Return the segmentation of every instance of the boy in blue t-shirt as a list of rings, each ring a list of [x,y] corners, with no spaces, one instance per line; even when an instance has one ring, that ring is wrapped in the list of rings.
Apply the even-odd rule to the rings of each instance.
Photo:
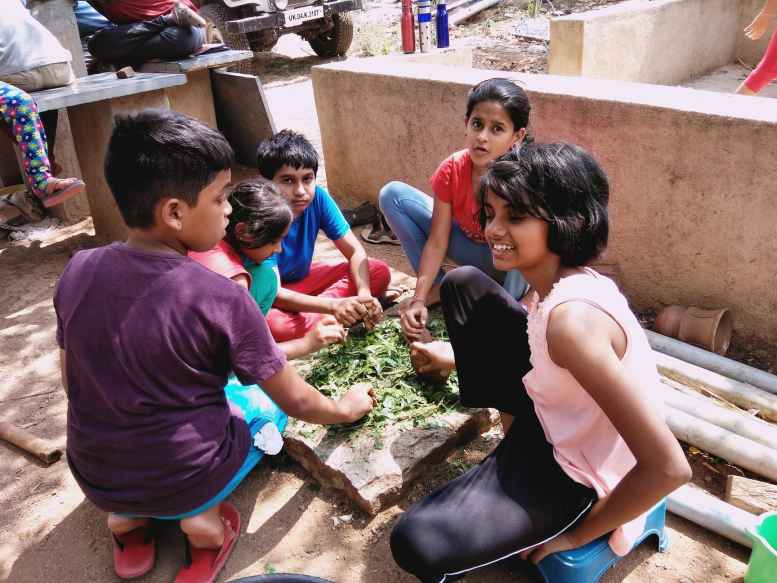
[[[277,184],[290,204],[294,217],[288,233],[282,241],[282,251],[274,257],[279,269],[282,284],[267,320],[274,338],[280,342],[303,336],[326,314],[332,314],[343,326],[350,326],[366,318],[375,321],[382,316],[382,308],[377,298],[385,293],[390,281],[390,273],[386,262],[368,258],[365,250],[351,230],[342,213],[326,189],[316,185],[318,156],[312,144],[302,135],[289,130],[284,130],[259,145],[257,156],[261,175]],[[335,264],[313,261],[313,253],[319,230],[323,230],[347,261]]]

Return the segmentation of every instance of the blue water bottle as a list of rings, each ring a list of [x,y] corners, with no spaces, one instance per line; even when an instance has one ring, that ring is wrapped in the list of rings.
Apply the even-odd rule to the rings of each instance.
[[[449,47],[449,33],[448,12],[446,2],[445,0],[438,0],[437,6],[436,19],[437,48],[445,48]]]

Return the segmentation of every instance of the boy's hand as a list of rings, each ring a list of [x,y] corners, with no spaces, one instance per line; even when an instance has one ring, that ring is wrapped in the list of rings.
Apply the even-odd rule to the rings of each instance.
[[[383,310],[379,301],[371,295],[366,296],[362,295],[356,297],[360,300],[367,309],[367,313],[364,315],[363,320],[367,329],[370,330],[379,322],[383,319]]]
[[[349,327],[355,324],[362,319],[367,312],[367,307],[362,303],[358,297],[349,297],[334,300],[333,314],[337,321],[344,326]]]
[[[320,320],[306,335],[309,347],[311,352],[315,352],[328,345],[345,341],[347,333],[344,327],[333,316],[327,315]]]
[[[405,336],[411,341],[415,341],[420,339],[425,335],[428,318],[428,311],[423,301],[413,299],[408,304],[401,316],[400,320]]]
[[[365,416],[373,407],[377,405],[377,398],[372,387],[366,383],[358,383],[352,387],[349,391],[338,400],[338,404],[343,411],[346,417],[345,422],[353,422],[358,420]]]

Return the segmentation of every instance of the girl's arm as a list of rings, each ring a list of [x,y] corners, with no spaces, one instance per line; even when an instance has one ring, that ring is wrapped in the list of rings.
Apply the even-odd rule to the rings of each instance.
[[[435,198],[434,202],[429,236],[423,249],[420,261],[414,296],[401,316],[401,324],[406,335],[411,340],[417,340],[421,338],[426,326],[428,315],[426,304],[427,298],[447,251],[452,223],[452,205]]]
[[[570,302],[554,308],[549,320],[547,338],[550,356],[557,365],[567,369],[594,399],[623,438],[636,459],[636,464],[608,496],[598,501],[583,521],[572,530],[529,553],[536,564],[549,553],[581,546],[615,529],[650,509],[657,502],[691,478],[691,470],[677,441],[660,415],[645,401],[660,398],[658,392],[652,395],[639,395],[640,388],[626,372],[620,360],[626,348],[626,334],[612,318],[590,305],[580,302]]]
[[[777,13],[777,0],[765,0],[764,5],[759,13],[749,25],[744,30],[746,36],[752,40],[758,40],[764,35],[771,21]]]

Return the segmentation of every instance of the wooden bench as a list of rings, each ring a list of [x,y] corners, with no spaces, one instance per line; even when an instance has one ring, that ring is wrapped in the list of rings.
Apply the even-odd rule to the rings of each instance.
[[[275,125],[260,80],[252,75],[228,72],[225,67],[253,58],[252,51],[231,49],[175,61],[145,63],[139,70],[145,72],[186,74],[188,81],[185,86],[177,86],[166,89],[171,109],[193,116],[210,126],[221,130],[233,146],[238,160],[244,164],[254,166],[256,147],[260,141],[269,137],[275,132]]]
[[[170,109],[169,101],[165,92],[168,88],[186,84],[186,76],[182,74],[167,74],[141,73],[129,79],[117,79],[116,73],[105,73],[79,78],[73,85],[31,93],[41,111],[67,108],[73,139],[83,178],[87,186],[87,196],[96,234],[101,243],[125,239],[127,231],[104,176],[104,157],[113,126],[113,119],[116,114],[149,108]]]

